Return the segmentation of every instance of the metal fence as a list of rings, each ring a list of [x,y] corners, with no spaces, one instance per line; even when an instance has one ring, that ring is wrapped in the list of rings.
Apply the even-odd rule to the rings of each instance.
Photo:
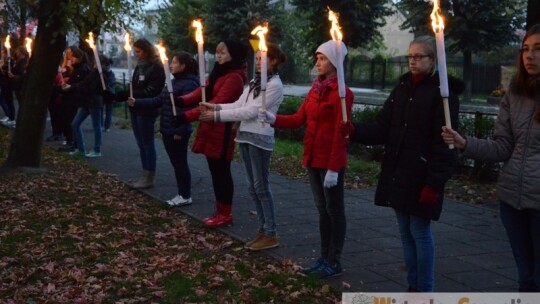
[[[345,69],[347,84],[352,87],[357,87],[379,89],[388,89],[393,87],[397,82],[400,76],[408,71],[408,62],[405,57],[401,56],[387,59],[379,57],[372,58],[362,57],[356,57],[345,62]],[[473,94],[484,94],[490,92],[501,85],[501,65],[489,64],[482,64],[474,63],[472,67],[472,85],[471,89]],[[448,74],[459,79],[463,79],[463,67],[461,62],[449,61],[447,65]]]

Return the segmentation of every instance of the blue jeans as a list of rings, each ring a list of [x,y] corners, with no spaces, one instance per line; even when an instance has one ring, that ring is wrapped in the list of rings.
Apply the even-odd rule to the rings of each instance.
[[[174,135],[170,134],[162,134],[163,138],[163,142],[171,163],[173,166],[177,184],[178,194],[185,198],[191,198],[191,175],[189,165],[188,166],[187,153],[188,145],[191,132],[190,132],[181,136],[181,139],[177,140],[174,139]]]
[[[395,210],[403,247],[404,257],[408,271],[407,279],[409,286],[423,292],[434,292],[434,271],[435,247],[431,229],[431,221],[396,210]]]
[[[332,264],[340,262],[341,254],[343,249],[346,231],[346,222],[344,206],[344,170],[339,172],[337,185],[330,188],[324,188],[323,183],[327,170],[309,167],[307,167],[312,192],[319,215],[319,229],[321,241],[321,257],[326,259]]]
[[[505,203],[501,202],[500,207],[500,216],[507,233],[517,267],[519,279],[518,283],[520,292],[540,292],[540,211],[534,210],[518,210]]]
[[[102,142],[101,121],[100,117],[101,113],[101,108],[79,107],[76,115],[71,124],[71,127],[75,136],[75,140],[77,144],[77,147],[80,152],[85,153],[86,150],[81,125],[86,118],[90,115],[92,120],[92,124],[94,133],[94,151],[99,153]]]
[[[272,193],[269,184],[269,164],[272,151],[262,149],[250,144],[240,143],[240,153],[245,166],[246,174],[248,185],[248,190],[255,204],[259,223],[259,231],[263,230],[266,235],[273,236],[276,234],[276,230],[274,204]]]
[[[133,131],[138,147],[139,147],[140,157],[143,169],[144,170],[155,172],[156,168],[156,160],[155,137],[154,124],[155,126],[156,116],[148,116],[136,115],[132,113],[131,116],[131,122]]]
[[[104,104],[104,120],[102,115],[102,127],[105,129],[110,129],[112,124],[112,114],[113,104],[112,102],[108,102]]]

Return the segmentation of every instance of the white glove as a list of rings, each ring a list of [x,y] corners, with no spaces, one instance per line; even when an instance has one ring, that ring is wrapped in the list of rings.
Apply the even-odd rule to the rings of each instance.
[[[276,116],[272,113],[267,111],[259,110],[258,119],[259,122],[265,123],[274,124],[276,120]]]
[[[324,182],[323,184],[325,188],[330,188],[336,186],[338,182],[338,172],[332,171],[333,170],[328,170],[325,176]]]

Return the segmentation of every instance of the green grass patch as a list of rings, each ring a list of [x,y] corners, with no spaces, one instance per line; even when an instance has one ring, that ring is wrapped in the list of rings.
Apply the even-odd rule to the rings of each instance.
[[[175,303],[175,301],[189,297],[194,294],[193,290],[195,286],[193,279],[186,275],[178,271],[171,274],[164,278],[164,284],[166,292],[166,296],[165,300],[169,303]]]

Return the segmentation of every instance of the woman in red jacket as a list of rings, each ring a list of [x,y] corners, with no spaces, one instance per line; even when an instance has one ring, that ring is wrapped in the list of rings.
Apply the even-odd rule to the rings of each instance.
[[[304,270],[305,273],[313,273],[319,277],[328,277],[340,275],[342,271],[340,262],[340,258],[345,239],[346,225],[344,206],[344,171],[347,163],[346,156],[347,141],[340,133],[340,124],[342,124],[342,110],[338,87],[336,66],[344,62],[338,58],[334,41],[329,41],[319,46],[316,52],[316,66],[318,74],[306,98],[296,113],[292,115],[274,115],[268,111],[261,113],[260,118],[272,123],[276,128],[298,128],[306,124],[304,139],[303,165],[307,168],[313,195],[319,214],[319,226],[321,241],[321,256],[313,266]],[[353,93],[346,87],[346,105],[348,121],[350,121],[350,115],[353,99]],[[346,46],[342,44],[343,58],[347,53]]]
[[[233,157],[234,143],[236,132],[233,128],[234,122],[219,123],[210,121],[200,121],[192,148],[192,152],[205,154],[211,175],[216,202],[215,214],[203,219],[203,224],[213,227],[232,224],[232,215],[231,211],[234,187],[230,166]],[[246,61],[247,47],[235,41],[227,40],[218,44],[216,48],[216,62],[207,82],[205,91],[206,95],[206,101],[213,104],[230,103],[235,102],[242,94],[247,75]],[[202,100],[202,92],[200,88],[191,93],[178,98],[178,103],[185,105],[194,105]],[[177,116],[177,120],[179,124],[198,120],[201,111],[198,107]]]

